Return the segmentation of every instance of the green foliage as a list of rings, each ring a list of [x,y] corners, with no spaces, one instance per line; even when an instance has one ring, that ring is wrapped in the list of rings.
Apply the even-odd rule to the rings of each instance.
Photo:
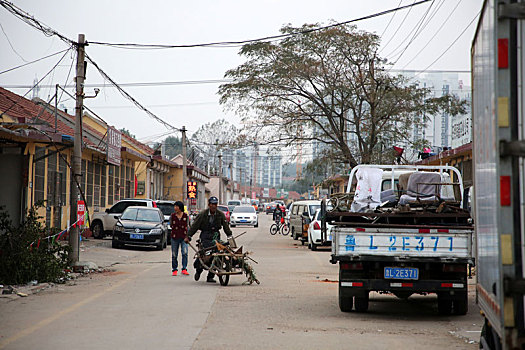
[[[43,238],[58,232],[58,230],[52,230],[44,227],[39,219],[42,219],[37,214],[38,205],[28,211],[23,223],[19,227],[14,226],[4,208],[0,206],[0,283],[5,284],[21,284],[36,280],[39,282],[54,282],[59,280],[59,278],[64,276],[64,270],[68,265],[68,261],[70,250],[69,245],[63,245],[51,239],[42,239]],[[37,247],[39,238],[41,240],[38,249]]]
[[[118,130],[120,131],[124,134],[130,137],[135,138],[137,137],[133,134],[130,134],[132,133],[128,130],[124,128]]]
[[[180,154],[182,154],[182,138],[177,137],[173,136],[169,136],[163,141],[165,149],[165,155],[167,155],[170,159]],[[154,148],[158,148],[162,146],[161,145],[157,145],[156,144]]]

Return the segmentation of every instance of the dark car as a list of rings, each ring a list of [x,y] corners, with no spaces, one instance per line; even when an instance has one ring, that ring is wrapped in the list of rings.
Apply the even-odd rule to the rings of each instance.
[[[225,215],[226,217],[227,222],[229,223],[230,221],[231,209],[230,211],[229,206],[225,205],[218,205],[217,209],[221,210]]]
[[[119,248],[126,245],[154,246],[159,250],[164,249],[167,245],[167,241],[168,233],[163,214],[160,209],[154,208],[131,206],[126,209],[118,220],[113,230],[112,247]]]
[[[272,214],[276,208],[277,203],[273,202],[271,203],[266,204],[265,211],[266,214]]]

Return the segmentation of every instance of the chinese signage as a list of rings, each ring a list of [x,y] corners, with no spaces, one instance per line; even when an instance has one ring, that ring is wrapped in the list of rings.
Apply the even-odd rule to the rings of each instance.
[[[197,183],[194,181],[188,181],[187,184],[187,198],[192,199],[196,199],[197,197]]]
[[[85,221],[85,202],[83,201],[77,201],[77,217],[78,225],[84,225]]]
[[[118,166],[120,166],[121,160],[121,132],[116,129],[112,127],[108,126],[107,135],[107,159],[108,163]]]
[[[456,148],[472,141],[471,124],[470,115],[462,115],[453,117],[452,121],[451,140],[451,144],[452,148]]]

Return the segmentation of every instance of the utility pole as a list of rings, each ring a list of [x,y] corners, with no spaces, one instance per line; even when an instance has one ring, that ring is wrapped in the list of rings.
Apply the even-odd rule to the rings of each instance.
[[[219,159],[219,203],[222,203],[222,149],[219,153],[218,157]]]
[[[80,197],[80,190],[77,184],[81,183],[81,179],[82,173],[81,169],[82,151],[82,119],[84,92],[83,92],[85,76],[85,34],[78,34],[77,50],[76,81],[76,96],[75,117],[74,150],[72,162],[72,179],[70,206],[70,218],[71,224],[77,222],[77,201]],[[74,263],[79,261],[79,227],[76,225],[70,229],[69,243],[72,249],[71,262]],[[86,207],[89,204],[85,203]]]
[[[187,199],[187,157],[186,134],[186,130],[185,126],[182,126],[181,133],[182,131],[182,158],[183,156],[182,165],[182,170],[183,174],[182,175],[182,202],[185,203]],[[190,208],[191,203],[188,203],[188,208]]]

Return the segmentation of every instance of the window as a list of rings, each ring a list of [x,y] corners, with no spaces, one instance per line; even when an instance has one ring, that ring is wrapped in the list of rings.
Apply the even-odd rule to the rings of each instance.
[[[93,194],[94,198],[94,203],[93,201],[94,206],[99,206],[100,204],[100,174],[101,168],[100,164],[96,163],[98,164],[94,164],[94,190]]]
[[[88,160],[87,169],[87,176],[86,197],[87,201],[86,205],[88,206],[92,206],[93,204],[93,193],[94,191],[93,186],[94,166],[93,162],[89,161]]]
[[[292,210],[292,214],[297,215],[298,213],[298,207],[300,206],[296,205],[293,205]]]
[[[109,164],[108,169],[108,205],[112,205],[113,204],[114,186],[114,180],[115,166]]]
[[[47,206],[54,206],[58,204],[57,201],[58,192],[56,187],[57,183],[57,173],[56,169],[57,165],[57,154],[51,151],[51,155],[48,155],[47,159],[48,163],[47,174]]]
[[[125,195],[125,165],[121,165],[120,170],[119,190],[120,197],[121,199],[126,198]]]
[[[44,200],[45,172],[45,148],[41,147],[35,147],[34,166],[35,167],[34,172],[34,200],[36,204],[36,202]]]
[[[67,164],[65,159],[67,159],[65,154],[63,154],[59,157],[59,161],[60,183],[60,203],[59,205],[63,206],[67,205],[66,201],[67,193],[67,186],[66,188],[67,180],[67,173],[68,175],[67,168],[68,170]]]
[[[101,207],[105,207],[106,205],[106,165],[102,165],[101,168],[101,188],[100,205]]]

